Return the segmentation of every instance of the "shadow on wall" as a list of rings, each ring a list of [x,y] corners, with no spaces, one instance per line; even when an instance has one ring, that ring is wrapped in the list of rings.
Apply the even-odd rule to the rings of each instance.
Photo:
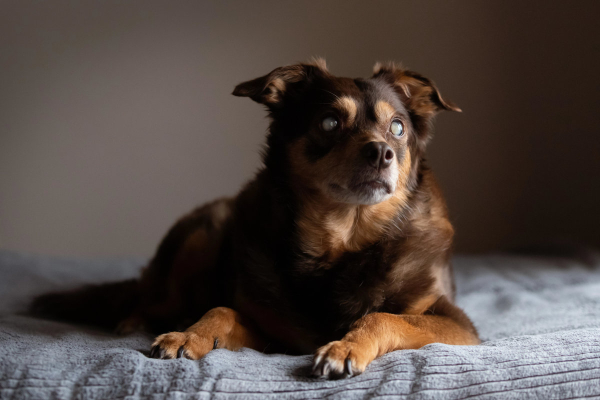
[[[251,102],[229,96],[234,84],[263,74],[280,65],[305,60],[314,55],[325,56],[334,74],[366,77],[375,61],[397,60],[435,80],[445,97],[457,103],[465,113],[439,115],[429,158],[445,192],[457,231],[457,251],[488,251],[561,237],[600,246],[600,213],[595,209],[599,193],[600,147],[598,88],[600,84],[598,2],[479,2],[325,1],[317,2],[150,2],[15,2],[3,4],[0,21],[0,247],[62,255],[149,255],[171,222],[195,205],[221,195],[234,194],[259,166],[258,154],[267,125],[263,110]]]

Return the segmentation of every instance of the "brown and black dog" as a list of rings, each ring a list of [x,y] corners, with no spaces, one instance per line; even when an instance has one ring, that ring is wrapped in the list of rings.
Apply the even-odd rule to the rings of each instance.
[[[141,328],[162,332],[175,329],[184,321],[196,322],[185,330],[158,335],[149,354],[154,358],[201,358],[216,347],[234,350],[245,347],[272,352],[314,353],[313,374],[333,378],[347,377],[363,372],[370,362],[389,351],[418,348],[433,342],[462,345],[479,344],[478,333],[467,316],[454,303],[454,284],[450,258],[453,231],[442,195],[423,157],[430,136],[432,118],[441,110],[461,111],[442,97],[436,87],[428,78],[394,65],[376,65],[371,79],[339,78],[329,73],[322,59],[309,63],[280,67],[265,76],[239,84],[232,94],[250,98],[267,107],[271,121],[261,171],[235,198],[222,199],[203,206],[180,219],[167,233],[141,279],[87,288],[67,294],[49,294],[36,299],[36,310],[52,316],[117,327],[122,333]]]

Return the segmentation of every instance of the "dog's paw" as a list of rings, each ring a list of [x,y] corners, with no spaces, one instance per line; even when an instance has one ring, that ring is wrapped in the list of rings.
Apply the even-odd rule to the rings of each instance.
[[[312,374],[317,377],[325,377],[331,379],[347,378],[362,373],[366,367],[372,360],[358,344],[346,341],[333,341],[322,347],[317,350],[314,356]]]
[[[201,336],[192,332],[172,332],[158,336],[153,343],[149,356],[150,358],[167,359],[179,358],[183,357],[194,360],[199,359],[218,346],[218,338]]]

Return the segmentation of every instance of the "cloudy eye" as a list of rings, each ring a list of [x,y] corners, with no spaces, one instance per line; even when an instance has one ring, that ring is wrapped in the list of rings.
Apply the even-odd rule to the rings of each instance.
[[[324,118],[321,123],[321,127],[324,131],[329,132],[335,129],[338,125],[338,120],[334,117],[329,116],[329,117]]]
[[[399,137],[403,135],[404,131],[402,122],[399,120],[393,120],[390,129],[393,135]]]

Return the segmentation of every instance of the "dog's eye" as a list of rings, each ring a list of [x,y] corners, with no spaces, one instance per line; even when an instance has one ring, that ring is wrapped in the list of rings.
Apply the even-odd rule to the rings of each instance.
[[[334,117],[329,116],[329,117],[324,118],[321,123],[321,127],[324,131],[329,132],[334,130],[338,125],[338,120]]]
[[[401,121],[399,120],[393,120],[391,124],[390,131],[391,129],[392,134],[398,137],[402,136],[404,132],[403,125]]]

